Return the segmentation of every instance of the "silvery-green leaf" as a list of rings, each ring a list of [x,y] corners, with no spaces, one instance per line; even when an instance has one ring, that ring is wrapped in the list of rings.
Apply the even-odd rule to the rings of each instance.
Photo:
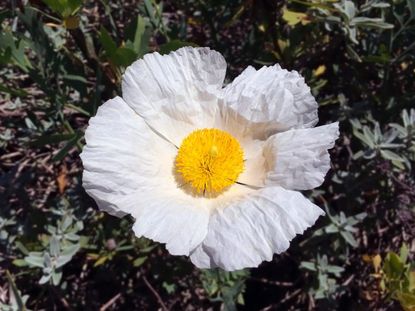
[[[59,256],[59,257],[56,262],[56,268],[59,268],[63,266],[67,263],[71,261],[72,257],[73,256],[61,256],[63,255]]]
[[[372,7],[379,8],[386,8],[390,7],[390,4],[385,2],[381,2],[379,3],[374,3],[373,2]]]
[[[351,233],[347,231],[341,231],[340,233],[347,243],[353,247],[357,247],[357,242]]]
[[[76,254],[77,251],[79,250],[80,246],[79,244],[72,244],[70,245],[64,246],[62,250],[61,255],[65,256],[69,256],[71,257]]]
[[[78,241],[80,237],[80,236],[72,232],[70,233],[65,234],[65,238],[68,240],[73,241]]]
[[[368,146],[373,149],[374,147],[373,139],[372,141],[371,138],[357,131],[354,131],[353,134]]]
[[[325,228],[326,233],[334,233],[339,231],[339,229],[333,224],[331,224]]]
[[[350,21],[350,25],[353,26],[357,26],[361,27],[362,26],[373,28],[387,29],[391,29],[394,27],[393,24],[386,23],[383,19],[379,18],[358,17],[355,17]]]
[[[59,285],[60,281],[62,277],[62,272],[57,272],[55,271],[51,274],[52,280],[53,285]]]
[[[356,15],[356,9],[355,5],[353,1],[350,1],[346,0],[344,5],[345,7],[345,12],[347,16],[351,19]]]
[[[50,240],[50,254],[54,257],[58,256],[60,251],[60,242],[56,236],[52,236],[52,238]]]
[[[62,231],[66,231],[72,223],[72,217],[66,216],[65,215],[61,226],[62,230]]]
[[[37,256],[31,255],[30,252],[28,257],[27,255],[24,259],[28,264],[36,267],[40,267],[43,268],[44,266],[44,258],[39,256]]]
[[[402,162],[404,161],[399,155],[389,150],[382,150],[380,151],[383,158],[388,160]]]
[[[49,275],[43,275],[39,281],[39,285],[40,283],[41,285],[47,283],[51,277],[50,273]]]
[[[52,267],[52,263],[51,258],[49,254],[50,253],[45,253],[44,256],[44,266],[47,267]]]
[[[346,50],[349,56],[354,60],[358,62],[362,62],[362,60],[356,51],[349,45],[347,45],[346,48]]]
[[[415,18],[415,1],[411,0],[407,0],[407,5],[410,11],[412,19],[413,18]]]
[[[337,276],[341,276],[340,275],[344,270],[344,268],[339,266],[329,265],[328,267],[327,265],[326,271],[330,273],[332,273]]]
[[[354,27],[347,27],[348,35],[349,33],[349,38],[353,43],[358,44],[357,37],[357,29]]]
[[[312,262],[308,262],[305,261],[301,262],[300,267],[304,268],[308,270],[315,271],[317,271],[316,264]]]

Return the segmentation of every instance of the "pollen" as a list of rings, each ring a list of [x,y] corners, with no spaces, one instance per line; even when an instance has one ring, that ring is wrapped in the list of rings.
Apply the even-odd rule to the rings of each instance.
[[[212,129],[200,129],[192,132],[183,140],[175,160],[175,169],[184,184],[189,186],[196,194],[209,196],[219,194],[235,183],[238,177],[242,172],[244,168],[243,151],[237,139],[228,133],[218,129],[210,128]]]

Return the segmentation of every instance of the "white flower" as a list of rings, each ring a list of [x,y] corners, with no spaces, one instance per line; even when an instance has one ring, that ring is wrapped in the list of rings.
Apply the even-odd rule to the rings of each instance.
[[[208,48],[194,48],[186,47],[164,56],[157,53],[148,54],[130,66],[124,74],[122,86],[123,96],[108,101],[99,108],[96,116],[91,119],[85,135],[87,143],[81,156],[84,164],[83,184],[88,194],[95,199],[100,209],[116,216],[130,214],[136,219],[133,229],[138,237],[143,236],[165,244],[171,254],[190,256],[191,261],[200,268],[220,267],[227,271],[258,266],[263,260],[270,261],[274,253],[285,252],[294,236],[314,224],[323,211],[295,190],[307,190],[321,185],[330,166],[330,158],[327,149],[332,148],[339,134],[337,123],[313,128],[318,121],[317,104],[304,80],[297,72],[284,70],[278,65],[256,69],[249,67],[230,84],[222,89],[227,65],[221,54]]]

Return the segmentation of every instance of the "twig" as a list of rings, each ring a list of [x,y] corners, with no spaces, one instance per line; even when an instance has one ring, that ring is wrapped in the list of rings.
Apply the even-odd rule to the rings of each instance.
[[[298,289],[291,294],[286,297],[280,301],[280,304],[282,304],[293,298],[299,294],[301,293],[302,289],[300,289],[302,288]]]
[[[302,289],[298,289],[291,294],[287,296],[283,299],[277,304],[273,304],[261,309],[261,311],[267,311],[272,310],[283,304],[289,300],[293,298],[299,294],[301,293]]]
[[[99,310],[101,311],[105,311],[106,310],[112,305],[121,297],[121,293],[119,293],[116,295],[103,305],[101,307]]]
[[[157,292],[152,286],[149,282],[147,278],[144,276],[142,277],[145,284],[153,294],[156,298],[158,302],[161,306],[164,311],[168,311],[169,310],[162,300],[160,295]]]

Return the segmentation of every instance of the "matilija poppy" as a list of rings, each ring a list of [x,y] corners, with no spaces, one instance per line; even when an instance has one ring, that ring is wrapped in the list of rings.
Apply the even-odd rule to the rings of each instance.
[[[83,184],[88,194],[94,198],[100,209],[116,216],[131,215],[135,220],[133,230],[138,237],[143,236],[165,244],[171,255],[187,255],[198,268],[219,267],[228,271],[257,266],[263,261],[272,261],[273,254],[285,251],[294,237],[313,224],[324,212],[297,191],[311,189],[321,185],[330,166],[329,150],[339,136],[338,123],[314,127],[318,121],[318,106],[303,78],[297,72],[284,70],[278,65],[258,69],[249,67],[231,83],[223,88],[227,64],[221,54],[208,48],[185,47],[166,55],[151,52],[128,67],[123,77],[122,96],[111,99],[99,108],[96,116],[91,119],[85,135],[86,145],[81,155],[84,167]]]

